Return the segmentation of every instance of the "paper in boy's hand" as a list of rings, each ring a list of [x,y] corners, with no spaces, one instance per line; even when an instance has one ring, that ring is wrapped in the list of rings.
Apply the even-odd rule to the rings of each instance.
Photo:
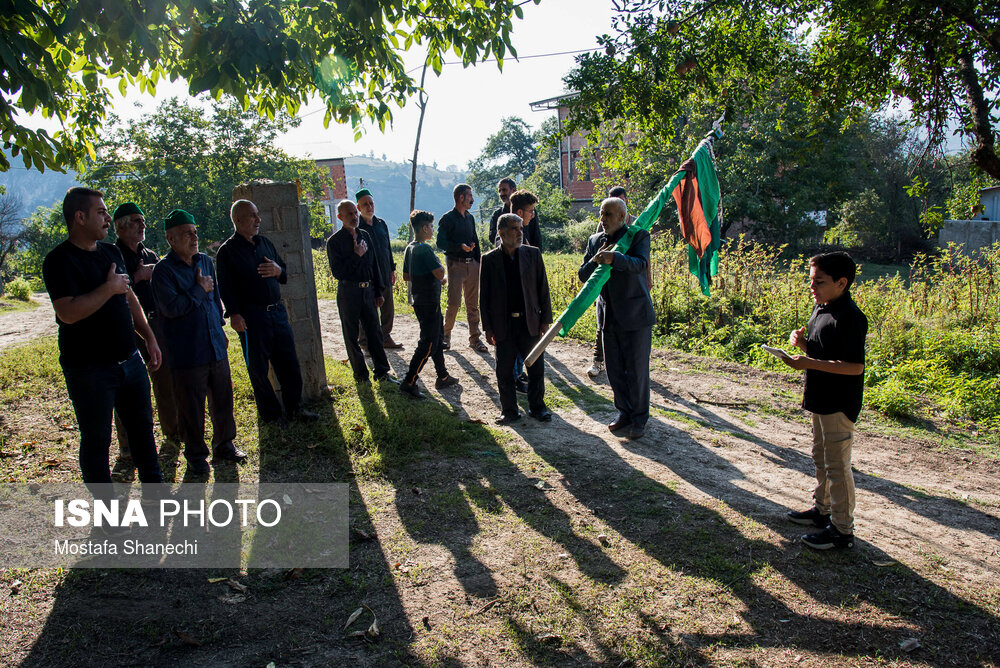
[[[781,349],[762,344],[761,343],[761,348],[765,351],[781,359],[787,360],[792,358],[791,356],[783,350]]]

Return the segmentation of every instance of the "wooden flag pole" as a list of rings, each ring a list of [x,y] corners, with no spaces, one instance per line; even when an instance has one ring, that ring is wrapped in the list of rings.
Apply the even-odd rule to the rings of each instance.
[[[543,353],[545,349],[555,338],[562,327],[561,321],[556,320],[530,352],[524,362],[526,366],[531,366]]]

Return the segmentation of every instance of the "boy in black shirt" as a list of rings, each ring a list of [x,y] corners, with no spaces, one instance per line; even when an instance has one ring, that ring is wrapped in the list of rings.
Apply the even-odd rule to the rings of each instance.
[[[433,359],[438,378],[434,386],[439,389],[457,384],[458,380],[448,374],[443,353],[443,319],[440,306],[441,286],[447,282],[445,272],[428,241],[433,235],[434,214],[424,211],[416,210],[410,213],[410,222],[416,239],[406,247],[403,263],[403,278],[408,284],[409,301],[413,307],[420,326],[420,337],[410,363],[408,372],[400,387],[401,391],[419,400],[424,397],[416,386],[417,377],[429,357]]]
[[[868,327],[867,319],[854,302],[848,290],[856,275],[856,265],[847,253],[836,252],[816,256],[810,259],[810,290],[816,304],[807,327],[792,331],[788,341],[806,353],[783,360],[793,368],[806,371],[802,406],[813,413],[813,457],[816,468],[817,486],[814,492],[815,506],[807,511],[789,511],[788,516],[794,523],[817,526],[822,531],[802,536],[802,542],[816,549],[853,548],[853,518],[855,503],[855,491],[851,465],[851,454],[855,426],[862,404],[865,343]]]
[[[161,365],[161,352],[130,284],[122,254],[114,245],[101,242],[107,235],[112,221],[100,191],[77,187],[68,191],[62,204],[69,237],[49,253],[43,262],[43,277],[57,317],[60,360],[81,433],[79,458],[83,481],[97,498],[110,495],[109,454],[113,408],[121,417],[139,478],[143,484],[162,482],[154,440],[149,378],[136,346],[136,333],[146,342],[149,370],[155,371]]]

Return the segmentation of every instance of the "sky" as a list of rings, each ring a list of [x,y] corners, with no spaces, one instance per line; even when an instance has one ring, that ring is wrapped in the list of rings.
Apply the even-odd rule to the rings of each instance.
[[[521,61],[506,57],[502,73],[495,62],[486,62],[464,69],[452,51],[439,78],[429,69],[425,86],[428,96],[418,161],[429,165],[436,162],[441,169],[453,165],[462,169],[480,153],[490,135],[500,130],[502,118],[518,115],[536,130],[553,112],[532,112],[529,103],[564,93],[563,77],[574,67],[575,52],[596,49],[596,36],[611,32],[612,0],[541,0],[541,4],[525,4],[523,20],[514,19],[511,39]],[[301,125],[276,141],[283,150],[297,157],[329,158],[374,154],[398,162],[411,160],[419,116],[415,96],[403,109],[393,109],[394,122],[382,133],[377,126],[367,126],[363,138],[355,143],[353,127],[332,123],[328,129],[323,127],[324,106],[318,101],[300,109]],[[115,88],[113,95],[114,113],[126,120],[154,110],[159,102],[174,96],[187,97],[187,86],[182,82],[160,82],[155,98],[130,89],[123,99]],[[418,46],[403,55],[412,75],[418,82],[424,53]]]

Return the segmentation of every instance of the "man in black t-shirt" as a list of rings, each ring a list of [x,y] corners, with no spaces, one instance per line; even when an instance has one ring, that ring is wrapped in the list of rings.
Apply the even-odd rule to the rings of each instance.
[[[401,391],[417,399],[424,398],[416,386],[416,379],[429,357],[433,360],[437,376],[435,387],[441,389],[457,384],[457,380],[447,372],[442,346],[443,338],[443,319],[440,307],[441,286],[447,282],[444,270],[428,241],[433,237],[433,213],[416,210],[410,213],[410,223],[414,233],[414,239],[404,251],[403,276],[409,287],[409,298],[420,327],[420,337],[411,359],[408,371],[400,387]]]
[[[356,205],[359,211],[359,221],[358,228],[368,233],[374,244],[373,252],[382,287],[383,302],[379,309],[381,330],[383,334],[383,349],[403,349],[402,345],[394,341],[391,336],[394,320],[394,309],[393,286],[396,281],[396,267],[392,252],[390,235],[387,224],[384,220],[374,215],[375,203],[373,196],[366,187],[355,194]],[[362,348],[367,348],[367,337],[362,328],[359,333],[359,342]]]
[[[790,511],[787,516],[795,523],[818,527],[821,531],[803,536],[802,541],[809,546],[821,550],[853,547],[855,492],[851,463],[851,456],[855,425],[862,406],[865,343],[868,327],[867,319],[852,299],[849,288],[855,277],[856,265],[847,253],[837,252],[814,256],[810,261],[810,288],[815,304],[808,326],[791,332],[789,342],[806,353],[782,359],[793,368],[806,371],[802,408],[812,412],[813,434],[813,457],[816,469],[817,485],[814,492],[815,506],[807,511]]]
[[[79,187],[68,190],[63,202],[63,213],[68,229],[68,238],[49,253],[43,262],[43,277],[55,311],[59,332],[60,361],[81,432],[79,459],[83,480],[95,495],[106,498],[111,492],[109,487],[93,487],[112,482],[109,463],[113,408],[121,416],[140,481],[145,484],[162,482],[154,439],[149,379],[136,346],[135,333],[142,337],[148,352],[147,365],[154,371],[161,365],[161,353],[138,300],[132,291],[122,255],[114,245],[100,242],[107,236],[112,221],[100,191]]]
[[[146,225],[145,215],[139,206],[132,202],[126,202],[116,207],[112,216],[117,237],[115,244],[123,256],[125,267],[135,294],[152,329],[156,332],[156,315],[150,280],[154,266],[159,260],[157,254],[144,245]],[[174,399],[172,376],[168,365],[162,363],[159,368],[149,372],[161,431],[166,438],[179,444],[182,439],[177,417],[177,409]],[[130,456],[126,432],[120,418],[116,412],[115,421],[121,456]],[[141,356],[148,357],[144,341],[137,335],[136,342]]]

